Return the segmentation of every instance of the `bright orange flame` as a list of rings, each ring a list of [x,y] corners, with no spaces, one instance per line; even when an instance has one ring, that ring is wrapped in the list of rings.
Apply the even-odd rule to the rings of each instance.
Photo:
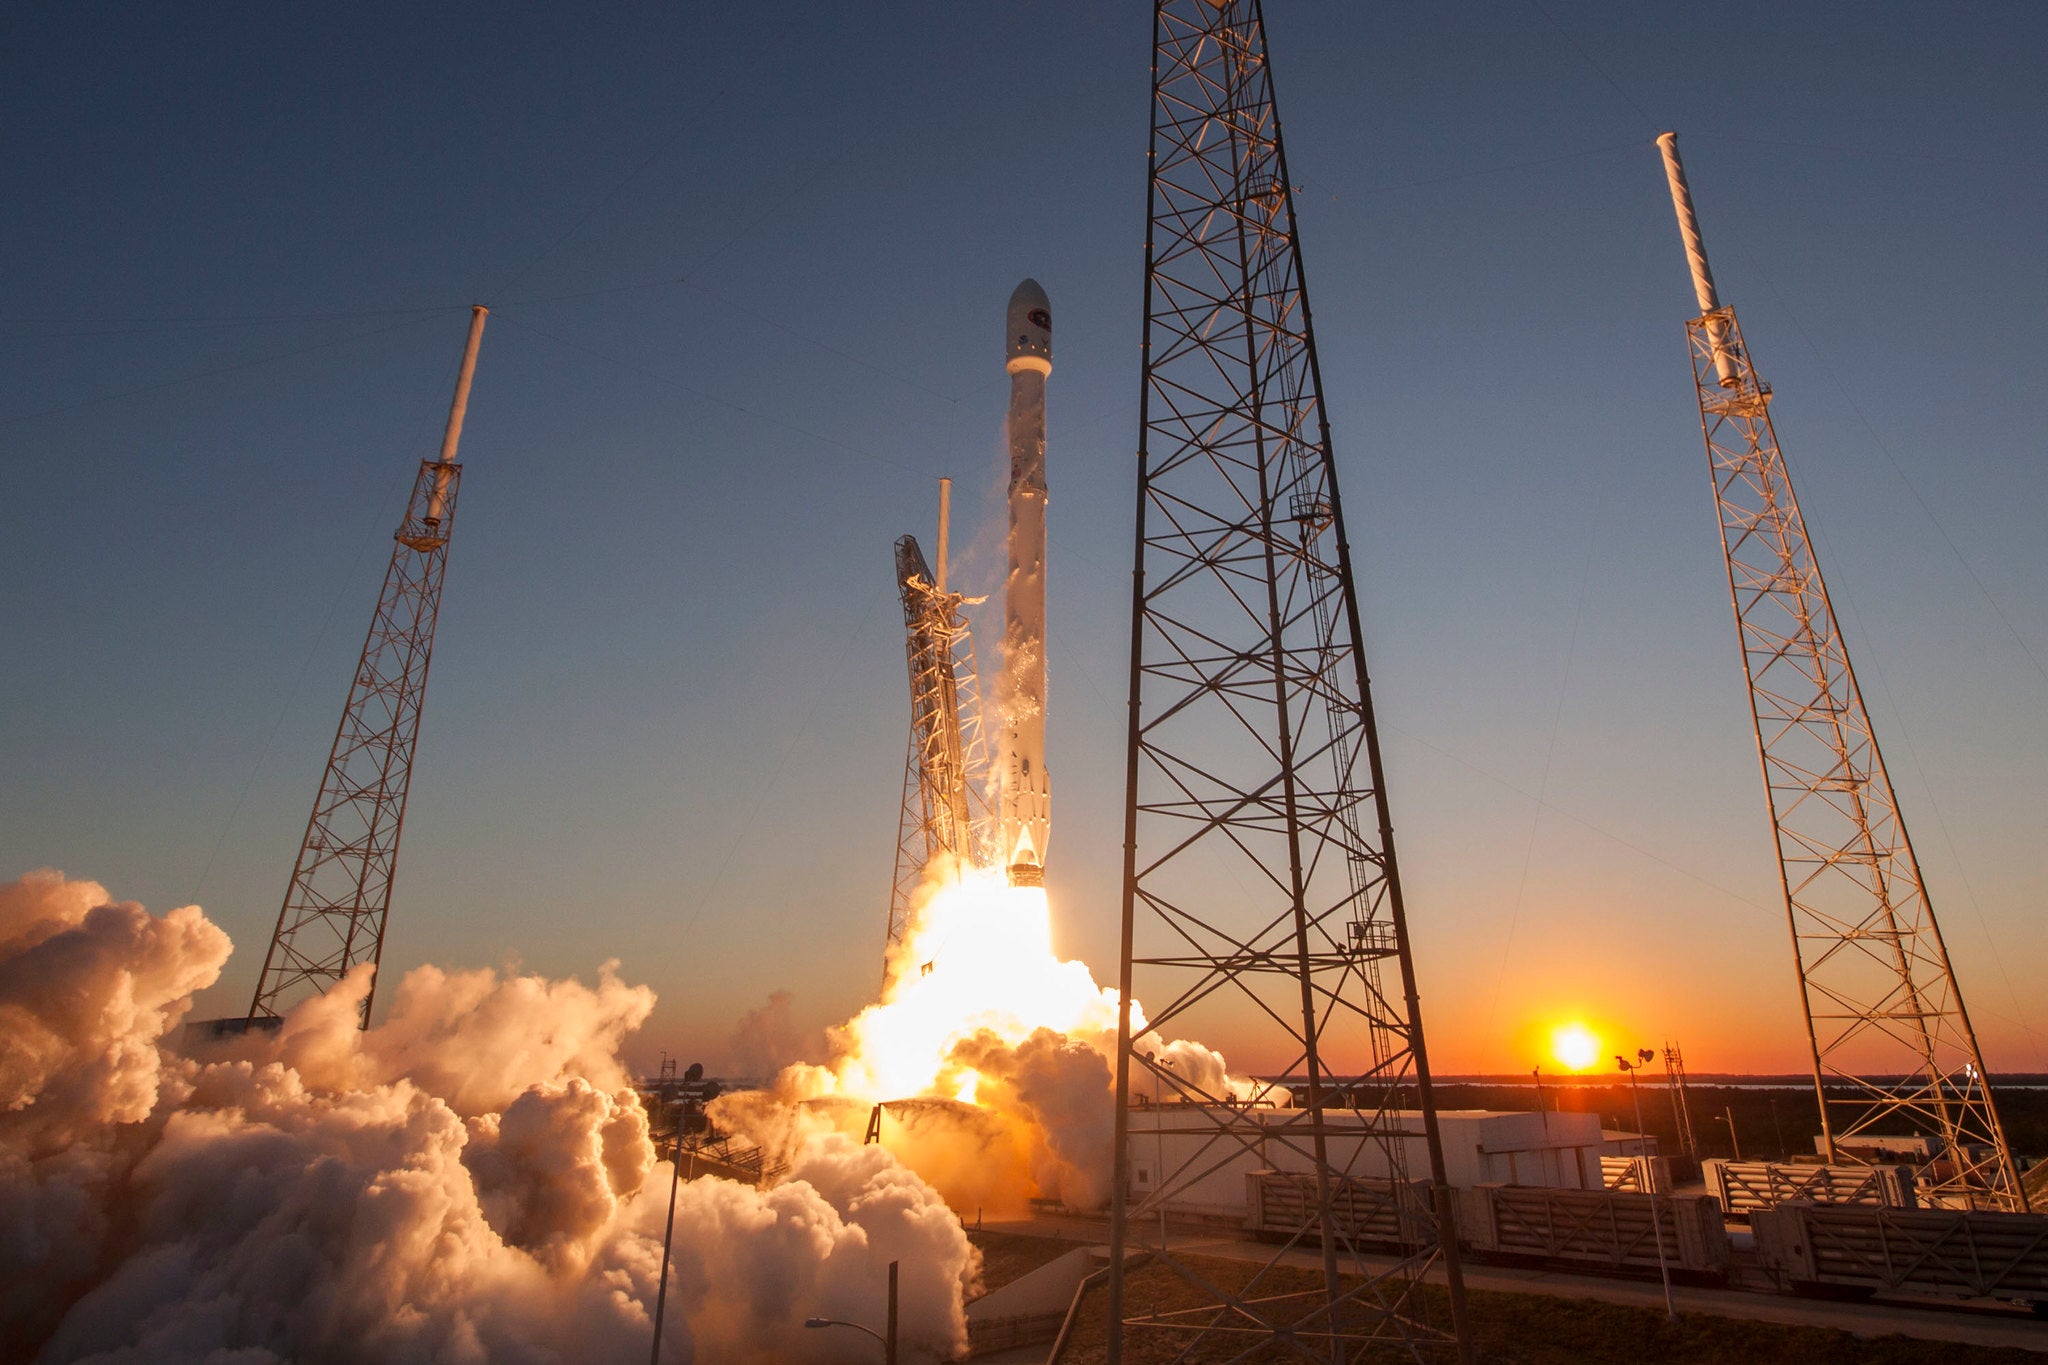
[[[973,1107],[974,1115],[906,1105],[882,1129],[884,1145],[962,1210],[1018,1204],[1034,1188],[1089,1208],[1107,1199],[1113,1155],[1103,1140],[1117,1043],[1118,995],[1096,983],[1084,962],[1062,960],[1053,952],[1047,896],[1043,888],[1010,886],[1005,869],[934,863],[913,904],[909,931],[890,952],[881,999],[829,1033],[830,1057],[821,1064],[796,1063],[779,1074],[774,1088],[781,1103],[832,1097],[865,1105],[934,1098]],[[1230,1074],[1223,1055],[1195,1040],[1161,1038],[1132,1001],[1133,1050],[1155,1061],[1169,1082],[1154,1085],[1155,1102],[1219,1099],[1284,1107],[1291,1101],[1286,1089]],[[852,1106],[796,1104],[792,1132],[860,1131],[847,1125]],[[771,1121],[756,1140],[789,1141]],[[1099,1055],[1100,1067],[1089,1066],[1085,1051]]]
[[[1602,1041],[1583,1024],[1575,1022],[1558,1027],[1552,1033],[1551,1044],[1554,1057],[1567,1068],[1574,1071],[1584,1070],[1594,1064],[1602,1052]]]
[[[927,898],[916,908],[910,933],[892,956],[882,999],[843,1026],[839,1058],[808,1078],[814,1093],[833,1093],[880,1101],[935,1094],[973,1103],[979,1076],[951,1056],[958,1044],[985,1029],[1014,1047],[1042,1028],[1112,1047],[1117,1023],[1115,991],[1098,986],[1084,963],[1059,959],[1051,947],[1048,903],[1043,888],[1011,886],[1000,869],[963,869],[955,877],[937,877]],[[1133,1005],[1133,1029],[1143,1029],[1142,1013]]]

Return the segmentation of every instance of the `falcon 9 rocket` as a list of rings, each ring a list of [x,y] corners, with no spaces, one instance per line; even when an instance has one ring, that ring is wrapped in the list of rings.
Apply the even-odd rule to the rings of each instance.
[[[1001,850],[1012,885],[1041,885],[1049,831],[1050,795],[1045,760],[1045,517],[1047,498],[1045,471],[1045,384],[1051,372],[1050,303],[1040,284],[1027,278],[1013,291],[1006,313],[1005,366],[1011,385],[1006,430],[1010,462],[1008,553],[1001,693],[1002,746],[999,765]]]

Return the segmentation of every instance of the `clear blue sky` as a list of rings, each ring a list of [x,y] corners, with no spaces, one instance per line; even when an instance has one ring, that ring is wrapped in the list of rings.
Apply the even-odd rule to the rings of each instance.
[[[807,1026],[840,1020],[869,998],[878,970],[907,704],[888,545],[929,527],[936,476],[955,476],[970,581],[1000,584],[1001,307],[1025,274],[1051,292],[1052,889],[1063,945],[1113,977],[1149,29],[1143,4],[646,6],[642,8],[17,6],[1,21],[0,488],[0,877],[51,864],[154,907],[200,901],[240,949],[207,1010],[245,1006],[414,468],[435,446],[470,302],[493,304],[463,451],[467,472],[385,959],[588,972],[608,956],[664,998],[640,1045],[719,1061],[735,1019],[782,987]],[[1695,1070],[1799,1066],[1799,1021],[1683,341],[1691,298],[1651,137],[1678,128],[1724,296],[1740,309],[1991,1065],[2048,1070],[2041,824],[2048,788],[2042,238],[2048,207],[2047,13],[2035,5],[1799,7],[1523,3],[1457,9],[1273,2],[1269,26],[1437,1061],[1444,1070],[1527,1068],[1533,1027],[1570,1012],[1644,1043],[1677,1037]]]

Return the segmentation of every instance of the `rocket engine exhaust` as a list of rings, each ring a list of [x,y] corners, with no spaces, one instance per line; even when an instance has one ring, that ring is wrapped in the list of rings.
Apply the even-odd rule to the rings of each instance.
[[[1042,886],[1050,813],[1049,777],[1045,765],[1045,515],[1048,496],[1045,469],[1045,383],[1051,372],[1050,303],[1040,284],[1027,278],[1013,291],[1006,313],[1005,365],[1011,384],[1006,430],[1010,461],[1008,553],[1001,700],[1002,733],[1000,763],[1000,850],[1011,885]]]

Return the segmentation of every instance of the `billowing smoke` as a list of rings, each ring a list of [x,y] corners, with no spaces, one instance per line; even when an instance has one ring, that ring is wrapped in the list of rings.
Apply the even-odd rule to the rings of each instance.
[[[51,1362],[557,1361],[637,1358],[648,1349],[671,1167],[656,1163],[646,1117],[617,1057],[618,1042],[648,1015],[654,997],[603,967],[594,987],[524,975],[419,969],[398,984],[387,1020],[365,1033],[354,1027],[366,971],[294,1011],[281,1030],[182,1058],[160,1046],[228,959],[228,938],[193,906],[157,918],[95,885],[42,871],[0,888],[0,1334],[11,1354]],[[803,1330],[806,1315],[874,1320],[891,1260],[901,1261],[903,1333],[919,1359],[944,1359],[965,1343],[961,1303],[979,1261],[940,1195],[885,1151],[820,1130],[795,1143],[787,1178],[768,1191],[707,1177],[681,1186],[662,1357],[669,1362],[832,1361],[847,1349],[832,1333]]]
[[[1085,963],[1060,959],[1051,947],[1049,910],[1043,889],[1009,886],[1000,871],[935,860],[913,905],[910,932],[890,951],[883,998],[828,1034],[828,1058],[783,1069],[767,1093],[726,1096],[713,1105],[717,1122],[779,1152],[822,1132],[864,1137],[880,1105],[879,1140],[964,1213],[1020,1213],[1034,1196],[1082,1209],[1101,1208],[1112,1190],[1117,995],[1096,983]],[[1223,1056],[1195,1041],[1162,1039],[1148,1030],[1141,1006],[1131,1003],[1138,1051],[1168,1055],[1183,1097],[1285,1104],[1288,1092],[1228,1074]]]
[[[102,886],[42,870],[0,888],[0,1324],[19,1340],[39,1334],[55,1321],[58,1304],[90,1282],[101,1265],[110,1227],[109,1194],[133,1163],[145,1136],[133,1130],[153,1116],[168,1087],[175,1103],[183,1081],[168,1078],[155,1041],[183,1018],[193,992],[213,982],[230,953],[228,938],[191,906],[155,919],[134,903],[113,903]]]
[[[1113,1165],[1113,1077],[1114,1035],[1095,1035],[1084,1041],[1042,1027],[1014,1045],[986,1028],[955,1046],[954,1057],[977,1073],[976,1100],[1000,1112],[1026,1115],[1036,1132],[1027,1157],[1032,1186],[1074,1208],[1093,1209],[1108,1203]]]

